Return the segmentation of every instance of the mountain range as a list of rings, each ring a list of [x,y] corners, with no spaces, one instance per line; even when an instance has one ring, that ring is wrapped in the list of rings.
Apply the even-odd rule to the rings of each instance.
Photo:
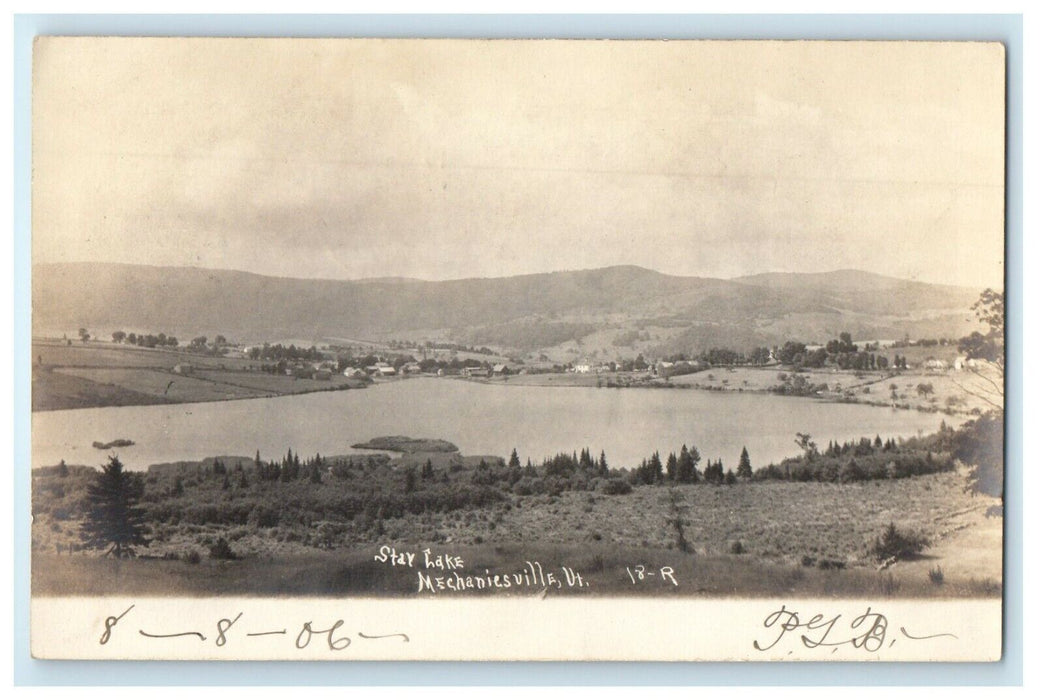
[[[579,349],[616,347],[621,355],[637,348],[664,353],[697,351],[715,346],[742,350],[792,339],[822,343],[845,330],[858,339],[958,337],[977,327],[970,309],[981,290],[898,279],[855,270],[820,273],[768,273],[730,279],[665,275],[642,267],[628,266],[505,277],[434,281],[399,278],[340,280],[281,278],[228,270],[105,263],[52,263],[33,266],[32,293],[34,335],[90,329],[96,334],[116,329],[169,333],[184,338],[220,334],[243,343],[285,338],[346,339],[423,338],[482,344],[528,352],[574,343]]]

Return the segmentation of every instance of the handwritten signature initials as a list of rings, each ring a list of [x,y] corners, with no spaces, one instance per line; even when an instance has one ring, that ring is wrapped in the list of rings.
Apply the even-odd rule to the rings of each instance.
[[[785,604],[768,615],[763,622],[764,628],[776,631],[776,637],[769,643],[753,642],[754,648],[760,651],[768,651],[795,632],[804,647],[810,649],[825,647],[836,649],[847,645],[871,653],[877,652],[887,643],[889,648],[896,643],[896,637],[889,639],[887,617],[868,606],[865,612],[852,618],[847,629],[855,632],[844,631],[845,625],[841,623],[843,616],[839,614],[832,617],[817,613],[803,620],[799,612],[787,609]],[[905,627],[900,627],[900,633],[907,639],[921,641],[934,638],[949,637],[956,639],[956,635],[945,633],[917,636],[910,634]]]

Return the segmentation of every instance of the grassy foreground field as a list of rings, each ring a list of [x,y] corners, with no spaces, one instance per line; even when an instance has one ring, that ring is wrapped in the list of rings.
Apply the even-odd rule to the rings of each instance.
[[[748,482],[734,485],[643,486],[618,497],[579,491],[519,497],[477,508],[410,514],[344,530],[331,541],[318,538],[322,523],[279,523],[271,526],[169,523],[153,527],[153,544],[141,553],[157,558],[117,561],[82,552],[57,555],[58,545],[74,542],[79,522],[42,511],[33,520],[33,591],[38,595],[123,593],[197,595],[418,595],[418,569],[373,561],[383,545],[422,558],[424,549],[461,558],[463,577],[518,572],[529,560],[558,573],[566,566],[588,582],[583,588],[549,588],[549,594],[750,596],[755,595],[948,597],[1000,595],[1002,519],[985,517],[998,500],[964,493],[964,474],[949,472],[912,478],[845,484]],[[926,538],[931,545],[921,556],[880,572],[869,554],[872,543],[890,522]],[[217,539],[226,538],[238,559],[221,561],[207,555]],[[539,594],[542,587],[519,587],[511,594]],[[939,569],[944,577],[934,582],[930,572]]]

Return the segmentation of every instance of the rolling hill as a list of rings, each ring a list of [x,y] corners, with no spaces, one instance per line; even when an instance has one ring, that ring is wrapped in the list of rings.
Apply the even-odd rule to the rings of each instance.
[[[813,274],[764,274],[730,280],[666,275],[647,269],[630,266],[507,277],[435,281],[393,278],[354,281],[280,278],[227,270],[100,263],[62,263],[34,265],[32,287],[34,335],[74,331],[81,326],[98,333],[114,329],[162,331],[184,337],[221,334],[241,342],[294,337],[323,338],[437,337],[530,351],[589,340],[596,346],[629,331],[644,331],[642,338],[628,347],[669,353],[723,345],[741,349],[793,339],[823,341],[846,329],[857,338],[934,337],[964,335],[976,326],[970,309],[980,290],[921,283],[854,271]]]

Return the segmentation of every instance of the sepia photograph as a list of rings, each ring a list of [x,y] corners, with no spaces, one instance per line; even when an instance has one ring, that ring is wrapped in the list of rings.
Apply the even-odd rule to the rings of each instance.
[[[672,41],[37,37],[32,51],[31,526],[32,649],[37,658],[310,658],[772,660],[997,660],[1000,656],[1004,547],[1005,302],[1005,48],[1001,43],[900,41]],[[623,636],[642,619],[662,637]],[[714,634],[688,638],[704,614]],[[475,634],[437,633],[449,619]]]

